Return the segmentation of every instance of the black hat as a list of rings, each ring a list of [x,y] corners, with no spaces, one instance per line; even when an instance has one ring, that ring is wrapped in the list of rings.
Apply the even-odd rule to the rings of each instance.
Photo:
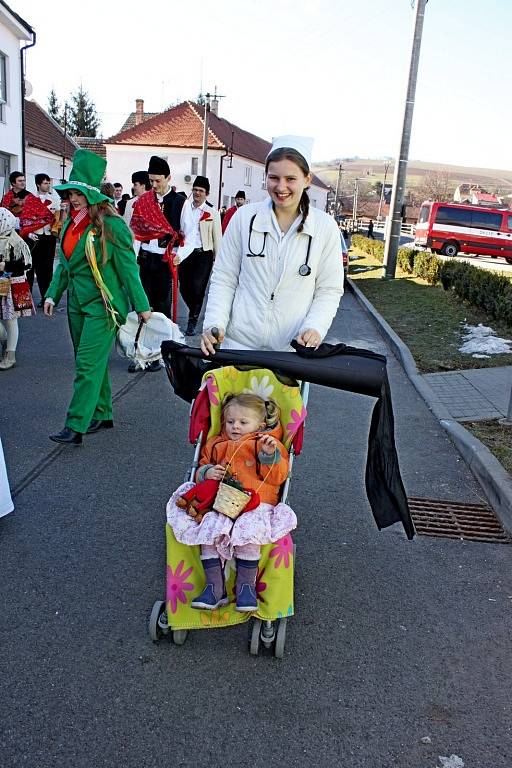
[[[169,176],[170,174],[170,169],[167,161],[163,158],[156,156],[151,156],[149,163],[148,172],[150,174]]]
[[[132,174],[131,178],[132,184],[137,182],[147,186],[149,183],[149,173],[146,171],[137,171]]]
[[[246,197],[245,192],[242,190],[238,190],[235,196],[235,198],[243,198],[245,201]]]
[[[197,176],[193,184],[193,187],[196,187],[201,188],[205,190],[207,194],[210,192],[210,184],[208,178],[207,178],[203,176]]]

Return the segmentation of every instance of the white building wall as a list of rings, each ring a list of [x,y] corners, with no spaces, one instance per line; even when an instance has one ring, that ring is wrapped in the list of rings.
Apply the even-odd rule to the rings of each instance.
[[[34,177],[36,173],[46,173],[50,178],[52,182],[52,186],[59,183],[62,177],[62,157],[33,147],[26,147],[26,185],[28,190],[35,193],[36,189]],[[65,177],[67,180],[72,165],[70,160],[66,159],[66,164]]]
[[[0,6],[0,51],[6,58],[7,103],[3,107],[3,118],[0,122],[0,152],[10,156],[10,170],[21,170],[22,162],[21,115],[21,82],[20,41],[28,41],[29,37],[27,31],[9,14],[7,10]]]
[[[124,145],[106,144],[107,164],[107,178],[112,183],[121,182],[124,191],[130,192],[132,172],[147,169],[151,154],[166,158],[171,170],[171,184],[175,185],[178,191],[185,191],[190,194],[195,176],[201,174],[202,153],[200,149],[157,147],[144,147],[132,145]],[[238,190],[244,190],[248,202],[258,202],[266,199],[267,193],[264,184],[264,165],[233,154],[232,167],[229,157],[223,157],[223,150],[208,150],[207,176],[210,182],[210,192],[209,201],[216,207],[233,205],[235,195]],[[315,186],[310,189],[312,204],[321,209],[325,209],[327,191]],[[222,187],[219,191],[220,171],[221,161],[223,166],[222,171]],[[197,171],[193,171],[192,158],[197,158]]]

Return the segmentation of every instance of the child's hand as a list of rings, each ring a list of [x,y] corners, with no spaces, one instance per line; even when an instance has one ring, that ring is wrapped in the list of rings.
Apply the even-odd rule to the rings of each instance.
[[[269,435],[260,438],[259,448],[262,452],[268,455],[274,455],[277,443],[275,438]]]
[[[218,480],[218,481],[222,480],[225,474],[225,468],[221,465],[216,465],[209,468],[205,473],[204,477],[207,479]]]

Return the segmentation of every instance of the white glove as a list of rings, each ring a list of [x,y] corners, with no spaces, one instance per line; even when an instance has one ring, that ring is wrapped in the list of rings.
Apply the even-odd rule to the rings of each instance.
[[[32,232],[28,234],[28,238],[35,242],[39,241],[38,240],[38,236],[36,233]]]

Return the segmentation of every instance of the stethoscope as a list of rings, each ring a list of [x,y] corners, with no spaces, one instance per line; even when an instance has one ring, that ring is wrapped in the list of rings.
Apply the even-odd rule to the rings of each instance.
[[[268,232],[263,233],[264,235],[262,247],[259,253],[255,253],[252,249],[251,244],[251,240],[253,229],[253,224],[256,217],[255,213],[250,220],[248,245],[249,253],[246,254],[247,257],[265,257],[265,247]],[[308,235],[309,238],[305,263],[299,267],[299,276],[309,276],[311,273],[311,268],[309,265],[310,252],[312,240],[312,235]]]

